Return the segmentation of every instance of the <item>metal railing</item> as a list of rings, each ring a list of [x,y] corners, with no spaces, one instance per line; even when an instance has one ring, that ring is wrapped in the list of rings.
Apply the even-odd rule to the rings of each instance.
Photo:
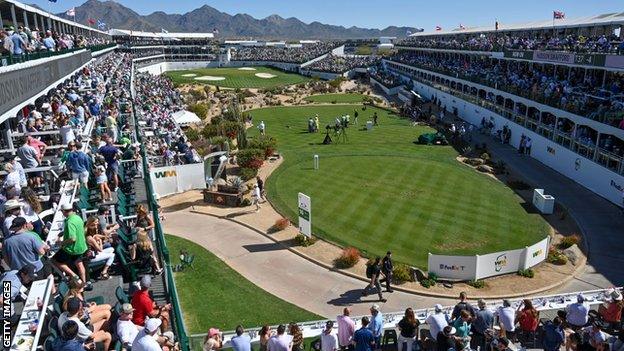
[[[0,67],[34,60],[39,59],[52,57],[74,52],[85,49],[95,52],[110,48],[116,46],[115,42],[110,44],[106,44],[82,47],[78,47],[70,49],[61,50],[57,51],[40,51],[28,53],[19,56],[13,55],[0,55]]]

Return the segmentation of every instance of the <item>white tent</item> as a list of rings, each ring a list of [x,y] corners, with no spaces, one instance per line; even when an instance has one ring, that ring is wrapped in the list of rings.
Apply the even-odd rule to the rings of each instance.
[[[172,114],[172,117],[177,124],[180,125],[187,125],[195,123],[199,123],[202,121],[201,120],[196,114],[186,110],[182,110]]]

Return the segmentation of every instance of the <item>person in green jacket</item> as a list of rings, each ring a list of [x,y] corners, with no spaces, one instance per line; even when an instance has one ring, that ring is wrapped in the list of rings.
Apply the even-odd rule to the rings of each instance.
[[[73,279],[86,284],[85,290],[90,287],[90,283],[86,281],[86,270],[83,262],[84,256],[88,249],[84,229],[84,223],[81,217],[74,212],[72,204],[66,203],[61,205],[61,210],[65,218],[63,233],[58,239],[60,248],[52,259],[59,269]],[[74,264],[78,271],[78,275],[70,268],[70,264]]]

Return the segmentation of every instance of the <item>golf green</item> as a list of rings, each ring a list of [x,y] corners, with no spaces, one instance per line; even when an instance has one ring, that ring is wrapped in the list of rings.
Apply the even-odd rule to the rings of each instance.
[[[301,192],[311,196],[313,233],[344,246],[354,246],[372,255],[382,255],[390,249],[398,261],[426,268],[428,253],[461,255],[483,254],[503,250],[521,248],[543,239],[549,230],[541,215],[527,213],[522,204],[522,199],[502,183],[486,175],[477,172],[456,160],[457,153],[451,146],[429,146],[417,145],[412,142],[422,133],[432,131],[427,127],[414,127],[409,122],[385,110],[369,107],[363,111],[361,105],[329,105],[318,106],[265,108],[251,111],[254,121],[265,121],[267,134],[277,137],[279,150],[285,158],[284,162],[269,178],[266,184],[269,198],[278,210],[297,223],[297,194]],[[336,142],[339,138],[333,135],[333,145],[322,145],[325,133],[307,133],[307,119],[319,114],[321,131],[325,131],[325,125],[334,123],[336,117],[348,113],[353,123],[354,109],[359,113],[359,126],[351,125],[347,133],[347,141]],[[372,120],[373,112],[379,115],[379,125],[368,131],[363,127],[366,120]],[[317,153],[320,159],[320,170],[313,170],[313,157]],[[257,135],[257,128],[251,128],[250,135]]]
[[[256,67],[224,68],[206,68],[189,70],[171,71],[166,73],[172,80],[175,84],[196,84],[200,83],[227,88],[268,88],[298,84],[309,80],[310,79],[295,73],[290,73],[268,67]]]

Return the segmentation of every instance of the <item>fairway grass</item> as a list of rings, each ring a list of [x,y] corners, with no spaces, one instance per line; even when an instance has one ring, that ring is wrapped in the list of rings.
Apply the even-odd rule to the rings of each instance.
[[[522,205],[522,199],[499,181],[478,172],[456,161],[457,153],[451,146],[430,146],[416,145],[412,142],[422,133],[433,131],[427,127],[413,127],[409,122],[381,109],[368,107],[364,112],[359,105],[332,105],[328,106],[284,107],[251,110],[254,120],[264,120],[268,134],[277,137],[279,150],[285,157],[284,163],[268,178],[267,187],[269,199],[279,211],[297,223],[297,193],[302,192],[311,197],[313,233],[344,246],[354,246],[370,254],[383,256],[387,250],[391,250],[396,260],[426,269],[428,253],[460,255],[473,255],[520,248],[536,243],[548,234],[548,226],[540,215],[527,213]],[[348,129],[348,142],[330,145],[322,145],[324,133],[311,134],[306,132],[308,118],[318,113],[321,121],[321,131],[338,116],[346,114],[353,116],[354,108],[359,112],[359,128],[353,126]],[[380,125],[370,132],[361,129],[374,111],[378,113]],[[317,153],[320,158],[320,170],[313,170],[313,157]],[[250,128],[250,135],[258,134],[256,128]]]
[[[298,84],[309,80],[310,79],[295,73],[289,73],[268,67],[253,67],[253,70],[249,69],[243,69],[236,67],[231,68],[205,68],[189,70],[172,71],[165,73],[175,84],[205,84],[227,88],[238,88],[242,89],[251,88],[268,88]],[[196,78],[207,77],[222,77],[222,80],[203,80]]]
[[[180,250],[186,250],[191,254],[195,255],[194,268],[188,268],[181,272],[175,272],[174,277],[183,312],[186,328],[189,334],[205,333],[210,327],[216,327],[222,330],[233,330],[239,324],[248,327],[255,327],[267,324],[271,325],[293,321],[303,321],[318,320],[323,318],[285,301],[263,290],[246,279],[213,254],[202,247],[188,240],[171,235],[166,235],[166,242],[173,257],[177,257]],[[172,264],[178,264],[180,259],[174,258]]]
[[[363,102],[366,96],[362,94],[352,93],[347,93],[345,94],[329,94],[313,95],[305,98],[306,101],[316,103],[358,103]]]

